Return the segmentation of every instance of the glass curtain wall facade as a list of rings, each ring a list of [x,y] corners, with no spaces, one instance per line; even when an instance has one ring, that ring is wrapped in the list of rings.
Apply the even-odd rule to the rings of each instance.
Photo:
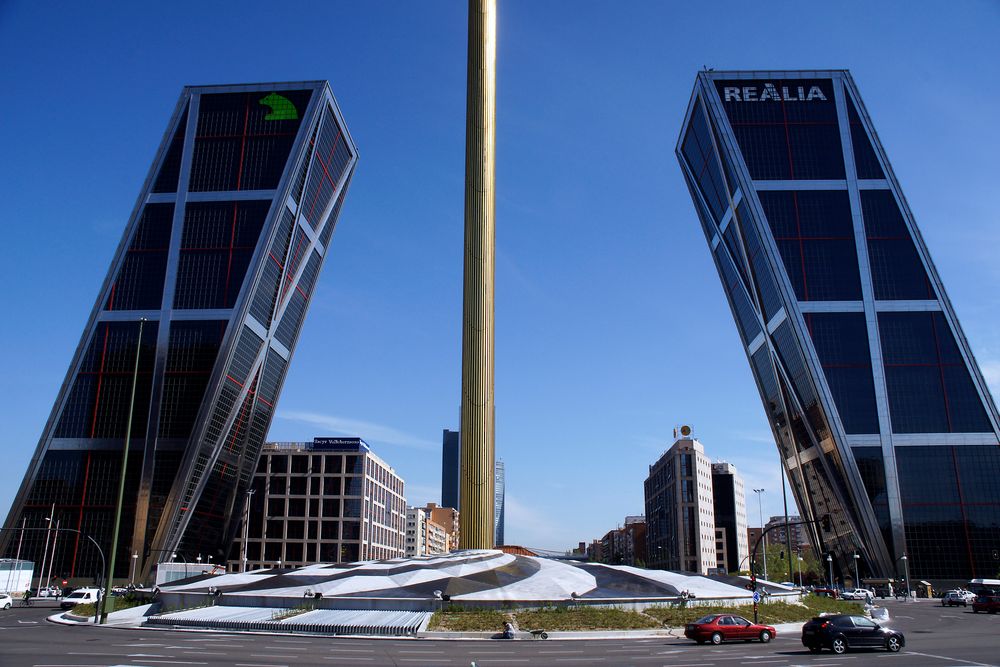
[[[911,578],[958,579],[996,575],[992,551],[1000,541],[1000,453],[997,411],[852,78],[847,71],[707,72],[699,72],[677,147],[677,155],[731,307],[800,511],[806,519],[833,518],[830,530],[812,524],[812,542],[833,555],[838,571],[853,575],[853,553],[861,554],[861,576],[901,576],[906,554]]]
[[[4,527],[46,527],[48,519],[94,538],[107,554],[118,549],[116,578],[128,576],[135,553],[143,579],[153,563],[177,556],[212,555],[218,563],[231,542],[283,380],[357,161],[357,152],[328,84],[324,81],[184,88],[176,107]],[[62,533],[55,548],[53,574],[86,580],[99,574],[99,555],[83,535]],[[135,360],[138,353],[138,377],[119,544],[110,545]],[[26,531],[22,556],[41,562],[45,549],[45,532]],[[7,554],[17,542],[16,530],[0,534],[0,553]],[[139,320],[146,321],[139,340]]]

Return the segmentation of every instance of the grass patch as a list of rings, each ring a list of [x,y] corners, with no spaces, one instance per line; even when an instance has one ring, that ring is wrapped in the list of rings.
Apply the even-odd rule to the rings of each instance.
[[[85,604],[78,604],[72,607],[68,612],[71,615],[83,617],[91,617],[95,615],[97,611],[96,604],[90,603]],[[132,600],[125,598],[116,598],[114,602],[114,611],[119,611],[149,603],[139,600]]]
[[[573,608],[559,608],[516,612],[517,623],[520,630],[543,629],[550,631],[597,630],[623,630],[657,628],[661,625],[654,619],[642,613],[615,608],[577,607]]]
[[[863,613],[864,602],[858,601],[851,601],[839,599],[833,599],[828,597],[812,595],[809,595],[803,598],[803,603],[810,609],[814,611],[816,615],[823,612],[829,613],[850,614],[859,614]]]
[[[509,614],[494,610],[453,610],[438,611],[433,614],[428,626],[428,630],[435,631],[480,632],[502,632],[505,623],[511,620]]]
[[[758,604],[758,623],[773,624],[806,621],[822,613],[837,613],[858,614],[862,613],[862,607],[860,603],[810,595],[803,598],[803,605],[777,601]],[[680,627],[708,614],[723,613],[739,615],[751,620],[753,619],[753,608],[750,604],[734,606],[689,606],[685,608],[669,607],[653,607],[645,610],[645,614],[653,617],[668,627]]]

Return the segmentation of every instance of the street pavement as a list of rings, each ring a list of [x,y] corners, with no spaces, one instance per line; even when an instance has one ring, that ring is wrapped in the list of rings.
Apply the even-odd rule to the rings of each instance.
[[[176,666],[239,667],[352,666],[435,667],[496,667],[600,665],[612,667],[747,667],[861,667],[874,664],[878,667],[921,667],[1000,666],[1000,615],[973,614],[970,608],[944,608],[932,601],[888,602],[893,626],[905,632],[906,646],[899,655],[880,651],[856,651],[839,657],[827,652],[815,656],[802,648],[799,632],[781,635],[769,644],[737,642],[719,646],[699,645],[682,638],[498,641],[366,639],[108,628],[57,625],[44,620],[56,609],[18,608],[0,612],[0,667],[161,667]]]

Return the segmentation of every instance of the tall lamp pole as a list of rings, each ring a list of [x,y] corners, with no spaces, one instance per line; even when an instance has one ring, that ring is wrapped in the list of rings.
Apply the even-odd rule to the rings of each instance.
[[[102,624],[107,621],[107,600],[111,596],[113,584],[113,575],[115,566],[122,511],[127,468],[135,400],[139,364],[140,360],[143,329],[146,319],[140,317],[136,348],[132,386],[125,435],[114,525],[111,546],[111,550],[105,587],[105,593],[99,604],[99,613]]]
[[[759,519],[762,532],[764,527],[762,509],[761,494],[766,490],[763,488],[755,489],[752,490],[758,497]],[[766,540],[762,539],[763,555],[763,579],[768,580],[767,567]]]
[[[909,602],[910,596],[910,582],[908,568],[908,558],[906,553],[904,552],[900,559],[903,561],[904,569],[904,579],[906,588],[905,593],[905,600]]]
[[[829,586],[832,591],[834,586],[833,581],[832,556],[828,553],[826,557],[826,560],[828,564],[829,572]]]
[[[860,557],[858,553],[855,552],[853,555],[855,570],[855,583],[854,588],[860,588],[859,563]]]

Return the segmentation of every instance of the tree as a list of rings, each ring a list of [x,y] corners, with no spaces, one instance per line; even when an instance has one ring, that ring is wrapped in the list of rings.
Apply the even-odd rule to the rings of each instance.
[[[818,581],[823,581],[823,573],[818,560],[808,553],[802,556],[802,561],[797,561],[798,555],[793,553],[792,557],[793,577],[792,581],[798,585],[800,569],[803,583],[814,583]],[[772,581],[788,581],[789,565],[788,555],[785,550],[775,546],[768,550],[767,557],[767,569],[768,579]],[[755,562],[755,571],[758,577],[764,577],[764,566],[762,554],[758,553],[758,562]]]

